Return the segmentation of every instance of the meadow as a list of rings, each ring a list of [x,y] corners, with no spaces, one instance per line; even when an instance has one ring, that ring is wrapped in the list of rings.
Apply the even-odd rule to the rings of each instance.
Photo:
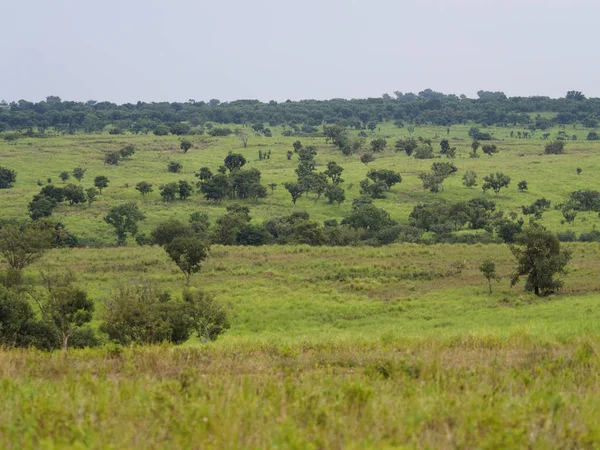
[[[17,181],[12,189],[0,192],[0,206],[3,219],[28,218],[27,204],[39,190],[38,180],[46,185],[49,177],[56,186],[65,185],[58,177],[60,173],[78,167],[88,169],[80,185],[92,188],[95,175],[106,175],[111,182],[91,207],[61,205],[53,215],[77,236],[94,239],[106,244],[114,242],[114,233],[102,219],[110,207],[126,201],[136,201],[148,219],[140,225],[141,231],[148,231],[171,217],[186,221],[192,211],[205,211],[213,220],[224,213],[227,202],[216,204],[205,201],[199,192],[187,200],[164,204],[157,189],[162,184],[183,179],[195,183],[194,173],[205,165],[215,172],[230,151],[243,154],[248,162],[245,167],[260,169],[263,185],[278,183],[274,192],[255,203],[248,201],[252,217],[257,220],[286,215],[293,211],[308,211],[315,220],[340,219],[350,214],[352,199],[359,196],[359,184],[369,169],[383,168],[398,171],[403,177],[402,183],[393,187],[385,199],[377,200],[375,204],[389,212],[392,218],[404,224],[415,205],[437,199],[459,201],[483,196],[492,200],[505,212],[521,213],[521,207],[543,197],[555,203],[565,202],[569,192],[580,189],[598,189],[597,174],[600,169],[600,141],[585,141],[589,129],[567,129],[566,134],[578,136],[578,141],[567,141],[565,155],[543,155],[545,142],[539,130],[532,139],[512,139],[509,132],[517,129],[491,127],[484,129],[494,135],[500,153],[490,157],[480,153],[480,159],[469,158],[471,140],[468,136],[469,126],[451,126],[449,135],[445,127],[417,126],[411,134],[406,128],[399,129],[390,123],[384,123],[372,132],[367,130],[366,147],[372,139],[383,137],[388,141],[387,149],[368,167],[361,163],[358,155],[345,156],[321,137],[283,137],[282,128],[274,127],[272,138],[251,134],[246,149],[237,137],[190,136],[193,146],[185,155],[179,147],[181,138],[176,136],[132,135],[63,135],[41,139],[26,138],[13,142],[0,141],[0,165],[17,171]],[[343,175],[347,201],[339,207],[330,204],[323,198],[315,204],[311,198],[299,198],[295,209],[282,183],[296,179],[297,156],[288,161],[286,154],[298,138],[304,144],[318,147],[317,171],[323,171],[328,161],[335,161],[345,169]],[[434,151],[439,151],[439,139],[449,138],[451,146],[457,147],[457,156],[453,161],[459,171],[444,182],[443,191],[437,195],[424,191],[418,175],[430,170],[432,160],[418,160],[394,151],[395,139],[409,136],[433,139]],[[562,213],[552,210],[545,213],[541,223],[553,231],[573,230],[578,233],[591,230],[599,221],[596,213],[580,213],[572,226],[561,224]],[[511,185],[496,195],[490,191],[483,195],[481,188],[482,177],[497,170],[511,176]],[[136,149],[135,156],[117,166],[105,165],[103,161],[105,152],[116,151],[132,143]],[[462,175],[468,170],[474,170],[479,176],[479,187],[469,188],[462,185]],[[153,183],[154,192],[144,197],[134,188],[139,181]],[[183,164],[182,173],[169,173],[166,167],[171,160]],[[517,183],[522,180],[528,181],[528,191],[518,192]],[[272,151],[271,159],[259,161],[258,152]],[[546,131],[556,138],[560,128]],[[66,183],[79,183],[71,177]]]
[[[399,243],[381,247],[213,246],[200,272],[192,277],[192,287],[212,293],[229,311],[232,327],[216,341],[202,345],[194,338],[180,346],[122,347],[109,344],[101,348],[48,353],[31,350],[0,350],[0,448],[284,448],[313,449],[372,448],[597,448],[600,437],[600,282],[600,243],[564,243],[573,254],[561,293],[541,299],[508,282],[516,263],[507,245],[423,245]],[[279,183],[272,196],[249,205],[255,221],[305,210],[318,220],[341,218],[349,214],[352,198],[359,196],[358,185],[369,168],[392,168],[402,173],[403,183],[392,188],[388,198],[374,202],[404,224],[414,205],[437,198],[423,189],[417,173],[429,170],[432,160],[421,161],[393,152],[393,141],[410,133],[385,123],[367,138],[388,137],[388,149],[366,168],[355,155],[346,157],[319,138],[298,138],[305,144],[318,146],[318,171],[331,159],[343,165],[348,200],[339,207],[301,197],[295,208],[281,183],[293,180],[296,160],[284,156],[297,138],[281,137],[281,129],[273,128],[274,138],[251,136],[246,149],[236,137],[190,136],[195,146],[184,155],[175,136],[82,135],[0,142],[0,165],[17,171],[15,187],[0,191],[2,219],[26,219],[29,200],[49,176],[59,185],[58,173],[80,166],[88,169],[81,184],[89,188],[95,175],[108,175],[111,183],[92,206],[60,206],[53,215],[78,236],[113,244],[114,233],[101,219],[110,207],[125,201],[136,201],[147,216],[142,232],[171,217],[185,221],[192,211],[206,211],[214,221],[229,203],[209,204],[197,193],[188,200],[164,204],[157,191],[158,184],[185,179],[192,181],[199,167],[217,168],[230,150],[246,155],[248,166],[262,170],[262,184]],[[448,137],[459,152],[454,162],[460,171],[446,180],[438,199],[463,200],[486,195],[508,213],[543,197],[559,203],[576,189],[597,189],[600,142],[586,141],[587,129],[567,130],[579,139],[567,142],[565,155],[543,155],[543,139],[511,139],[507,128],[490,128],[500,152],[492,157],[469,158],[468,127],[452,126]],[[39,270],[71,270],[101,311],[107,292],[117,281],[149,280],[176,296],[181,293],[185,279],[160,247],[136,246],[132,241],[128,247],[54,249],[24,271],[25,284],[40,284]],[[510,187],[497,195],[462,186],[461,176],[468,169],[483,175],[501,170],[513,178]],[[590,231],[599,221],[597,213],[580,213],[574,225],[561,224],[561,213],[551,210],[540,221],[551,230]],[[103,165],[103,154],[132,143],[137,147],[134,157],[118,166]],[[478,267],[487,257],[496,263],[501,280],[494,283],[492,295]],[[446,137],[446,128],[416,127],[412,135],[440,139]],[[133,187],[142,180],[155,184],[155,192],[143,198]],[[182,174],[167,173],[168,161],[182,162]],[[271,159],[258,161],[258,150],[272,150]],[[515,183],[527,179],[530,190],[519,193]]]

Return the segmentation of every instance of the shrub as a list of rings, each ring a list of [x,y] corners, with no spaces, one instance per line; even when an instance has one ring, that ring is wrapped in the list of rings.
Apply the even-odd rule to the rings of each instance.
[[[564,153],[565,143],[564,141],[556,140],[557,141],[550,142],[546,144],[544,153],[547,154],[555,154],[555,155]]]

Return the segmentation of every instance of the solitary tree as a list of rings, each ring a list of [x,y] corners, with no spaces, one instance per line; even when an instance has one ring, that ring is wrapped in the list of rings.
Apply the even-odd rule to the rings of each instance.
[[[164,247],[166,252],[184,274],[186,278],[186,285],[189,286],[191,275],[200,271],[201,267],[201,263],[205,260],[208,255],[209,247],[202,241],[193,237],[177,237]]]
[[[370,163],[376,160],[373,154],[371,153],[365,153],[360,157],[360,161],[367,166]]]
[[[64,171],[59,174],[59,178],[63,181],[63,183],[67,181],[70,177],[70,174],[66,171]]]
[[[488,259],[486,259],[480,266],[479,268],[481,272],[488,281],[489,289],[489,294],[492,294],[492,280],[499,282],[501,277],[497,276],[495,263]]]
[[[114,227],[117,238],[117,242],[120,246],[125,245],[127,236],[128,233],[134,237],[138,231],[138,222],[146,219],[145,215],[140,211],[135,203],[125,203],[111,208],[108,213],[104,218],[105,222]]]
[[[180,144],[180,149],[183,150],[184,153],[187,153],[190,148],[192,148],[192,142],[186,139],[183,139]]]
[[[498,173],[493,173],[483,178],[484,182],[482,186],[483,191],[485,192],[489,189],[491,189],[498,195],[501,189],[508,186],[511,180],[510,177],[500,172],[496,172]]]
[[[539,225],[531,225],[516,237],[515,245],[511,245],[510,249],[517,261],[517,266],[511,280],[511,285],[517,284],[521,276],[527,276],[525,291],[532,291],[539,296],[548,295],[563,287],[563,282],[554,278],[556,274],[566,274],[566,267],[571,258],[570,252],[560,249],[560,243],[555,235]]]
[[[526,180],[522,180],[517,184],[518,190],[522,192],[528,190],[528,184]]]
[[[101,175],[95,177],[94,182],[95,187],[99,190],[100,194],[102,194],[102,189],[108,187],[109,179],[105,176]]]

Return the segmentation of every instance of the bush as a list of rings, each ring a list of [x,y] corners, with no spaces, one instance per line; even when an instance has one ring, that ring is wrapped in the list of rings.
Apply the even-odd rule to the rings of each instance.
[[[564,242],[573,242],[577,241],[577,237],[576,233],[571,230],[561,232],[557,232],[556,235],[559,241]]]
[[[600,140],[600,136],[597,132],[593,131],[588,133],[587,140],[591,141],[592,140]]]
[[[555,154],[555,155],[564,153],[565,142],[563,141],[558,140],[556,141],[550,142],[546,144],[544,153],[547,154]]]
[[[172,173],[179,173],[182,169],[182,164],[178,162],[172,161],[168,163],[168,171]]]
[[[424,144],[419,146],[414,150],[413,155],[416,159],[431,159],[435,157],[433,149],[430,145],[426,145]]]

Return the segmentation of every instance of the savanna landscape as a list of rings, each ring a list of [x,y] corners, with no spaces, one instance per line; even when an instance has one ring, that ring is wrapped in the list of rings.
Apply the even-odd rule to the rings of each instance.
[[[259,101],[114,104],[106,102],[68,102],[52,96],[39,103],[19,102],[0,104],[0,399],[0,444],[1,448],[596,448],[600,439],[600,283],[599,101],[572,90],[564,98],[512,97],[481,90],[475,99],[427,91],[370,99],[263,103]]]

